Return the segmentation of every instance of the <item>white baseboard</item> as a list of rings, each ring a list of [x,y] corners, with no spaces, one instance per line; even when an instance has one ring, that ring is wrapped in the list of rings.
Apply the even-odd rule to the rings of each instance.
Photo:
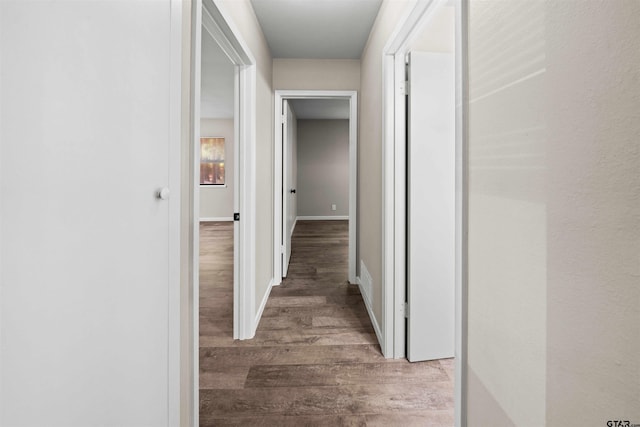
[[[384,337],[381,331],[381,329],[376,319],[372,308],[371,303],[368,297],[365,293],[360,277],[356,275],[356,282],[359,288],[372,324],[378,341],[381,347],[384,348]]]
[[[349,220],[349,216],[299,216],[298,215],[297,220]]]
[[[254,327],[254,334],[257,329],[264,310],[272,289],[274,285],[274,279],[271,279],[270,284],[269,282],[268,288],[261,302],[255,318]]]
[[[229,221],[233,221],[233,217],[203,217],[198,220],[201,222],[218,222]]]

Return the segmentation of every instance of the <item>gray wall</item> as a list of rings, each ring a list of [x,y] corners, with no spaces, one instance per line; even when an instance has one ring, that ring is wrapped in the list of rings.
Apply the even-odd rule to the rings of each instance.
[[[319,216],[349,216],[349,120],[298,120],[297,175],[298,217]],[[336,204],[336,211],[331,210],[331,204]]]
[[[223,219],[232,220],[233,216],[233,205],[234,183],[233,179],[234,169],[234,123],[233,119],[201,119],[201,137],[225,137],[225,186],[220,186],[200,185],[200,220],[219,220]]]

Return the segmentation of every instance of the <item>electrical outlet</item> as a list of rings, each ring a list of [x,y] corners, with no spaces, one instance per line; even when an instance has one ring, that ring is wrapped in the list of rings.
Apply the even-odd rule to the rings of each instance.
[[[331,206],[331,210],[334,211],[336,211],[337,207],[336,208],[336,204],[332,204]]]

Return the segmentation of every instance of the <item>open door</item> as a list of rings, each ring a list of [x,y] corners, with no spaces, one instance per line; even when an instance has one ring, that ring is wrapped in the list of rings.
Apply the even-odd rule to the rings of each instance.
[[[455,59],[454,54],[410,52],[407,70],[409,85],[407,121],[407,296],[409,309],[407,327],[407,356],[410,361],[430,360],[453,357],[455,353],[455,111]]]
[[[288,101],[283,99],[283,127],[282,138],[283,160],[282,212],[283,225],[282,226],[282,276],[286,278],[291,255],[291,239],[297,215],[296,186],[295,161],[296,135],[296,118]]]

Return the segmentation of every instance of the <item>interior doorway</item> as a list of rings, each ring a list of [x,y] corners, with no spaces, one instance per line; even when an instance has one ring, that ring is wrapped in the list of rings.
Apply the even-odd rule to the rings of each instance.
[[[411,271],[412,250],[411,241],[415,242],[424,221],[431,222],[422,235],[422,240],[428,240],[446,230],[447,272],[446,304],[453,313],[448,312],[446,354],[455,354],[455,383],[456,425],[465,425],[466,347],[466,221],[467,199],[465,129],[466,117],[465,103],[467,96],[464,84],[466,2],[459,0],[437,1],[419,0],[416,5],[384,49],[384,192],[383,325],[384,333],[383,352],[386,357],[402,358],[407,357],[408,340],[420,340],[426,338],[420,334],[406,334],[411,324],[405,320],[426,309],[423,303],[411,301],[411,278],[424,281],[429,275],[432,282],[442,271]],[[414,192],[417,176],[412,176],[418,167],[430,167],[427,188],[434,200],[427,201],[427,205],[435,206],[440,218],[435,217],[433,210],[412,211],[418,193]],[[415,88],[407,70],[412,58],[420,69],[444,71],[426,82],[418,82]],[[446,124],[446,136],[433,127],[422,139],[422,146],[416,146],[410,137],[417,130],[421,132],[425,129],[412,129],[412,122],[430,126],[439,121]],[[443,97],[441,101],[430,106],[428,102],[416,111],[411,111],[413,91],[428,90],[431,97]],[[412,156],[426,147],[437,150],[429,154],[430,158],[441,158],[438,165],[416,164]],[[432,87],[433,78],[441,80],[441,87]],[[446,121],[437,116],[447,109]],[[446,188],[434,184],[446,181]],[[426,254],[418,260],[427,261]],[[439,92],[443,87],[449,87],[445,92]]]
[[[227,83],[227,90],[231,84],[231,92],[224,96],[233,98],[233,120],[231,133],[234,144],[224,144],[233,158],[233,176],[226,175],[233,181],[233,207],[231,215],[233,250],[233,278],[232,339],[250,339],[254,332],[255,303],[253,298],[255,277],[255,149],[256,62],[239,33],[228,24],[229,20],[224,11],[219,8],[214,0],[192,2],[190,27],[191,31],[190,84],[190,117],[188,169],[189,205],[188,248],[189,275],[188,306],[184,321],[188,326],[190,341],[183,344],[184,356],[183,368],[189,371],[190,391],[188,396],[193,424],[198,425],[199,407],[199,370],[200,312],[199,272],[201,201],[201,136],[221,137],[220,130],[211,130],[215,135],[204,135],[201,123],[203,107],[202,99],[203,77],[203,45],[212,41],[215,48],[224,53],[233,70],[233,76]],[[229,219],[226,212],[221,219]],[[221,97],[220,92],[213,97]]]
[[[206,20],[202,24],[201,41],[200,116],[196,118],[200,126],[200,138],[196,150],[200,155],[200,162],[196,172],[199,176],[199,234],[198,271],[199,275],[198,292],[198,350],[200,354],[223,342],[231,342],[238,336],[236,312],[234,305],[234,284],[237,280],[238,227],[234,219],[238,195],[238,142],[236,138],[236,96],[237,90],[236,67],[213,36],[214,32],[210,21]],[[199,367],[199,391],[215,388],[219,373],[203,362]],[[204,16],[209,12],[203,11]]]
[[[281,278],[286,277],[291,240],[291,235],[297,217],[295,205],[300,195],[294,175],[295,167],[292,163],[294,147],[290,146],[293,127],[291,121],[296,119],[296,108],[300,117],[332,117],[338,119],[348,119],[348,211],[345,216],[349,222],[348,279],[350,283],[356,284],[357,177],[357,93],[353,91],[325,91],[277,90],[275,94],[275,139],[274,162],[275,166],[274,181],[275,196],[274,205],[274,258],[273,263],[274,277],[279,285]],[[337,211],[336,203],[327,202],[325,207]],[[326,219],[329,217],[315,216],[304,219]],[[331,116],[327,115],[330,110],[336,115]],[[336,215],[330,215],[334,217],[344,219]],[[315,110],[315,114],[310,110]]]

